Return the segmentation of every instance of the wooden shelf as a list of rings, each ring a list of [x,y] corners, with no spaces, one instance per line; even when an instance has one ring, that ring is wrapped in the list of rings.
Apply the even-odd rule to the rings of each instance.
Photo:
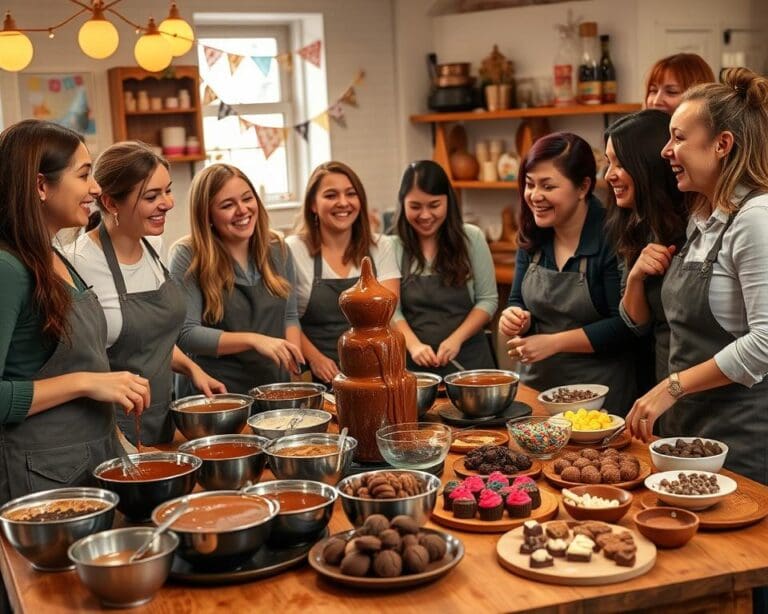
[[[167,161],[171,163],[178,162],[193,162],[202,161],[206,159],[205,154],[193,154],[195,155],[172,156],[164,156]]]
[[[178,108],[176,109],[168,109],[145,111],[126,111],[125,114],[127,116],[147,116],[162,115],[185,114],[194,114],[198,112],[196,109],[182,109]]]
[[[518,185],[517,180],[511,181],[497,181],[493,182],[475,181],[464,181],[454,180],[451,182],[454,189],[497,189],[518,190]],[[605,179],[597,179],[595,189],[606,189],[608,185]]]
[[[578,105],[566,107],[543,107],[520,109],[511,109],[495,111],[487,111],[483,110],[462,112],[417,114],[410,117],[412,123],[439,123],[463,121],[503,120],[514,119],[537,118],[546,118],[558,116],[565,116],[619,114],[631,113],[641,109],[641,103],[616,103],[614,104],[588,105]]]

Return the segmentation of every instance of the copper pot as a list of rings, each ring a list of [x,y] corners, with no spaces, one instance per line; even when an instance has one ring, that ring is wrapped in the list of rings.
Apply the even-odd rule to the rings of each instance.
[[[459,63],[437,64],[437,77],[448,76],[462,76],[467,77],[469,76],[471,64],[468,62],[463,62]]]
[[[436,87],[461,87],[474,85],[475,77],[454,75],[442,75],[435,78],[435,83]]]

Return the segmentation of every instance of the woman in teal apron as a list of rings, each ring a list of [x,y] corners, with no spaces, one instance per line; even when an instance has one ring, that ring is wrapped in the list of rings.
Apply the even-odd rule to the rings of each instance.
[[[595,160],[590,146],[578,136],[568,133],[555,133],[541,138],[531,148],[521,166],[520,179],[521,207],[515,275],[508,306],[501,316],[500,331],[509,336],[510,355],[521,360],[521,380],[538,391],[566,384],[605,384],[610,389],[604,405],[611,413],[626,415],[635,396],[636,380],[630,347],[635,338],[619,316],[620,276],[616,256],[604,233],[605,210],[592,194],[595,178]]]
[[[0,503],[39,490],[93,484],[92,471],[98,464],[119,454],[115,423],[115,409],[118,405],[127,413],[141,413],[150,403],[149,381],[130,372],[111,372],[106,351],[106,320],[96,297],[61,254],[51,246],[55,235],[61,229],[86,225],[89,208],[101,190],[91,174],[92,161],[81,137],[72,131],[49,122],[25,120],[0,133],[0,284],[4,290],[0,294]]]
[[[496,312],[498,299],[492,256],[482,231],[475,226],[462,223],[461,213],[448,177],[440,165],[430,160],[411,163],[405,172],[400,185],[395,254],[401,268],[400,304],[394,318],[396,325],[405,336],[409,369],[431,371],[443,375],[459,370],[450,362],[454,360],[467,369],[490,369],[496,366],[484,328]]]
[[[99,155],[94,166],[94,176],[103,191],[98,199],[101,221],[97,227],[78,238],[72,249],[72,262],[97,294],[107,320],[107,352],[112,370],[128,370],[142,375],[150,381],[152,404],[143,413],[140,421],[118,413],[116,422],[133,445],[167,443],[173,439],[174,428],[169,411],[173,388],[173,371],[189,377],[199,391],[207,395],[226,391],[224,385],[209,376],[176,346],[186,312],[185,296],[177,282],[172,279],[147,237],[160,237],[164,231],[167,214],[174,206],[168,162],[143,143],[130,141],[112,145]]]
[[[293,265],[288,251],[279,235],[269,229],[268,215],[253,185],[243,172],[234,166],[218,163],[207,167],[195,175],[190,188],[190,217],[191,235],[179,241],[172,250],[171,275],[181,283],[186,293],[187,311],[178,345],[209,374],[222,382],[230,393],[246,394],[254,386],[290,380],[304,361],[301,351],[295,302]],[[176,393],[180,397],[196,393],[189,377],[176,377]]]
[[[354,284],[359,277],[362,258],[367,255],[371,257],[378,280],[395,293],[399,293],[399,274],[390,239],[385,236],[375,238],[371,230],[366,195],[361,181],[351,168],[340,162],[332,161],[321,165],[314,170],[307,185],[301,221],[297,234],[287,238],[296,269],[297,302],[301,325],[301,348],[315,380],[328,383],[339,372],[338,339],[349,326],[338,305],[339,294]]]

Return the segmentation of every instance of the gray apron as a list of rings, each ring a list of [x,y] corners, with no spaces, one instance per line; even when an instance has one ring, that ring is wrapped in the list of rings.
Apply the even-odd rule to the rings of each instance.
[[[151,405],[145,409],[140,418],[141,443],[150,445],[171,442],[175,429],[169,413],[169,405],[172,400],[173,376],[171,365],[173,351],[186,315],[186,304],[182,290],[170,276],[154,249],[146,240],[142,239],[145,248],[161,267],[165,280],[157,289],[129,294],[109,234],[102,223],[99,227],[99,235],[103,251],[117,290],[122,317],[122,327],[119,335],[112,346],[106,349],[112,371],[128,371],[139,374],[149,380],[151,392]],[[138,443],[136,419],[119,411],[116,416],[119,427],[134,446]]]
[[[580,257],[578,272],[556,271],[540,266],[541,252],[537,251],[533,258],[522,281],[522,296],[527,309],[531,312],[535,328],[528,334],[552,334],[583,327],[604,318],[595,308],[591,298],[586,276],[587,256]],[[524,383],[540,391],[567,384],[602,384],[610,387],[604,406],[609,412],[623,416],[627,414],[636,397],[636,381],[631,352],[614,352],[597,354],[573,353],[558,353],[547,359],[521,367],[521,378]]]
[[[404,250],[401,263],[403,275],[401,286],[401,307],[404,317],[419,340],[428,345],[436,352],[440,344],[459,327],[474,307],[466,283],[459,286],[446,286],[439,275],[411,275],[411,259]],[[455,360],[467,369],[491,369],[496,367],[484,330],[480,330],[463,344]],[[459,370],[450,364],[440,368],[424,367],[413,362],[407,353],[407,369],[414,371],[427,371],[436,373],[442,376]]]
[[[118,456],[119,446],[115,426],[115,405],[81,397],[28,417],[21,423],[0,425],[0,504],[17,497],[34,492],[63,487],[96,485],[91,472],[101,462]],[[82,291],[72,291],[72,302],[67,318],[69,337],[58,341],[53,353],[31,379],[41,380],[75,372],[109,372],[110,368],[105,349],[107,332],[106,320],[101,306],[92,290],[86,289]],[[86,284],[68,263],[69,272],[86,288]]]
[[[725,465],[729,469],[764,484],[768,484],[768,378],[750,388],[737,383],[692,394],[679,399],[660,419],[662,436],[695,436],[720,440],[730,446]],[[709,308],[709,293],[713,264],[722,245],[723,237],[736,215],[732,213],[718,239],[703,262],[684,262],[685,255],[699,232],[697,227],[680,253],[675,255],[664,279],[662,294],[664,310],[670,325],[670,345],[669,372],[678,372],[710,359],[736,338],[719,324]]]
[[[231,292],[224,297],[224,314],[222,320],[211,327],[228,332],[252,332],[275,338],[285,338],[285,318],[287,299],[271,294],[261,278],[255,286],[235,283]],[[252,349],[238,354],[215,356],[194,355],[190,357],[211,376],[222,382],[230,393],[245,394],[253,387],[266,384],[289,381],[291,375],[268,358]],[[199,393],[188,378],[176,374],[176,393],[179,398]],[[276,245],[271,248],[272,263],[279,263],[280,247]]]
[[[645,281],[645,296],[654,322],[653,331],[654,340],[655,370],[656,383],[669,376],[669,345],[670,327],[664,312],[661,295],[664,276],[648,276]]]

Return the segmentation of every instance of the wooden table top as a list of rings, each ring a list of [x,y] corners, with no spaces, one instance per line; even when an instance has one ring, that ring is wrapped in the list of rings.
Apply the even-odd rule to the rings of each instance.
[[[719,595],[741,593],[741,611],[752,611],[747,601],[749,588],[768,583],[768,522],[764,521],[740,530],[717,532],[699,532],[685,547],[674,550],[659,550],[654,568],[643,576],[618,584],[590,587],[570,587],[533,582],[506,571],[497,562],[495,549],[499,534],[475,534],[449,530],[464,542],[466,552],[463,561],[447,576],[431,584],[400,591],[384,592],[357,591],[337,586],[322,579],[307,565],[292,569],[280,575],[242,584],[212,587],[194,587],[169,581],[148,605],[129,611],[158,613],[181,612],[192,614],[217,610],[228,612],[246,611],[359,613],[362,609],[403,613],[452,612],[479,610],[486,612],[516,611],[605,612],[657,607],[695,599],[711,608]],[[3,538],[0,542],[0,564],[13,607],[19,612],[39,613],[99,611],[99,602],[79,581],[75,572],[37,573]],[[338,503],[329,527],[333,533],[351,528]],[[533,390],[521,386],[517,399],[530,404],[539,413]],[[628,451],[643,458],[648,458],[647,448],[636,441]],[[450,454],[447,460],[443,481],[453,478],[451,464],[456,455]],[[619,523],[634,529],[633,510]],[[639,507],[641,488],[635,491],[635,507]],[[556,493],[542,478],[538,485]],[[429,522],[430,527],[447,530]],[[561,509],[558,517],[568,517]]]

